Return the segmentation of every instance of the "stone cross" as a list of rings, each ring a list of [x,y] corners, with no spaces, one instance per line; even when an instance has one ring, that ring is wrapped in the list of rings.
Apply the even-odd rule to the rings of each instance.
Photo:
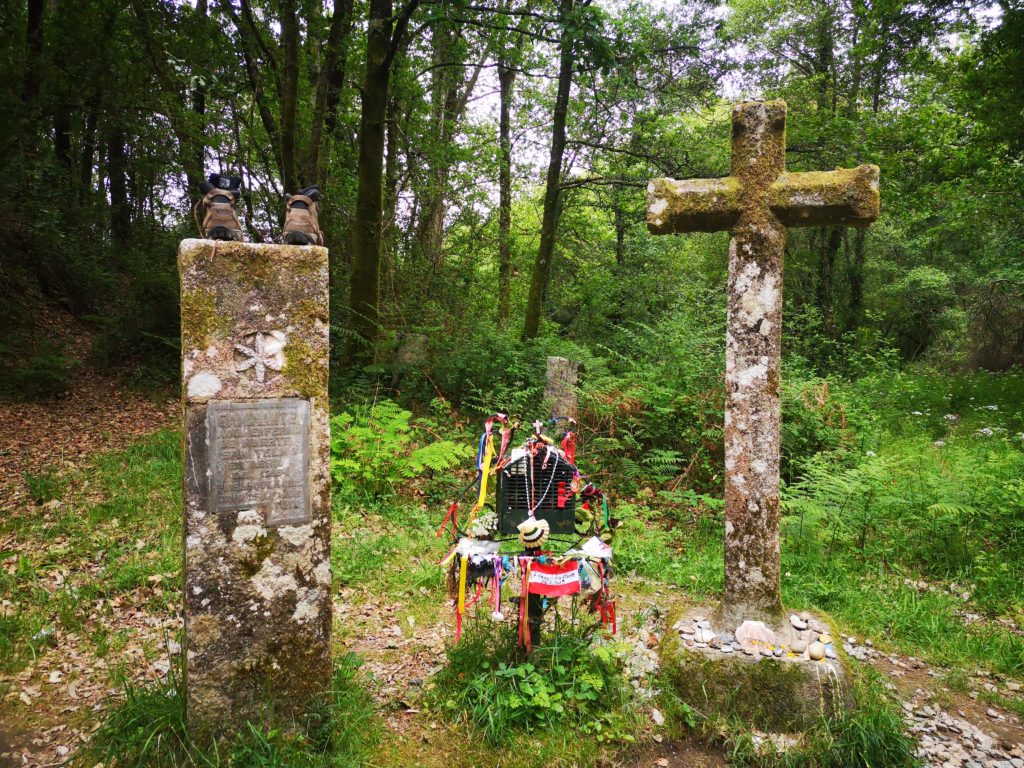
[[[548,356],[546,366],[546,385],[544,395],[544,401],[551,404],[551,416],[556,417],[565,417],[576,419],[577,415],[577,398],[576,387],[579,368],[579,363],[562,357]]]
[[[187,712],[192,729],[228,733],[246,721],[262,723],[270,716],[302,719],[332,682],[331,646],[330,489],[327,382],[328,378],[328,254],[325,248],[184,240],[179,249],[184,407],[184,592]]]
[[[654,234],[730,230],[726,358],[725,455],[725,593],[721,611],[723,620],[776,619],[781,612],[780,586],[779,503],[780,378],[783,256],[787,227],[826,225],[866,226],[877,218],[879,207],[879,167],[872,165],[827,172],[789,173],[785,167],[785,127],[787,108],[785,101],[742,102],[733,106],[731,175],[725,178],[694,180],[655,179],[648,185],[648,230]]]

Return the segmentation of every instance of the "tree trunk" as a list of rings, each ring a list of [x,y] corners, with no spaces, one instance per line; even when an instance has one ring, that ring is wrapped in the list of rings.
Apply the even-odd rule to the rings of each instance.
[[[511,146],[510,117],[515,75],[515,71],[508,67],[499,65],[498,75],[500,100],[499,127],[499,227],[498,238],[499,260],[498,327],[505,328],[509,314],[512,263],[511,262]]]
[[[206,128],[205,123],[207,89],[205,85],[197,85],[194,90],[192,96],[192,111],[196,115],[194,140],[186,164],[186,174],[189,191],[193,194],[198,194],[198,186],[203,181],[205,173]],[[208,0],[198,0],[196,7],[196,13],[200,25],[205,25],[208,15]],[[203,66],[203,62],[197,60],[195,64],[197,71]]]
[[[282,167],[282,181],[285,192],[293,193],[298,191],[296,168],[296,132],[297,98],[299,71],[299,27],[297,13],[296,0],[281,0],[281,15],[282,43],[284,55],[280,99],[281,104],[280,135]]]
[[[836,338],[836,327],[833,304],[835,260],[843,241],[844,227],[831,227],[824,230],[823,234],[827,233],[827,237],[822,237],[820,243],[817,288],[817,302],[829,334],[832,338]]]
[[[124,246],[130,242],[131,232],[131,210],[129,201],[126,172],[127,163],[124,135],[120,128],[113,128],[108,138],[107,176],[109,180],[110,200],[111,232],[116,244]]]
[[[350,276],[350,334],[345,355],[346,362],[352,363],[359,359],[367,360],[378,337],[383,194],[382,188],[387,110],[392,65],[411,15],[419,0],[410,0],[393,25],[391,0],[370,0],[367,39],[366,66],[362,91],[362,104],[357,168],[358,190],[352,236],[352,268]]]
[[[849,292],[849,307],[846,325],[848,331],[855,331],[860,325],[863,318],[864,308],[864,273],[866,228],[857,228],[854,232],[854,238],[853,259],[848,272]]]
[[[45,7],[45,0],[29,0],[28,4],[25,37],[26,48],[25,69],[23,74],[22,93],[22,101],[27,104],[35,100],[39,94],[42,65],[43,39],[43,18]]]
[[[335,0],[330,30],[324,52],[324,64],[317,84],[316,99],[310,135],[309,159],[306,165],[303,186],[322,181],[321,157],[324,140],[333,137],[337,121],[337,111],[346,71],[346,43],[351,27],[353,0]]]
[[[573,52],[574,36],[568,29],[568,17],[573,8],[574,0],[559,0],[559,13],[562,24],[558,86],[556,101],[552,119],[552,141],[547,176],[539,247],[532,272],[523,335],[524,339],[536,338],[539,331],[544,296],[553,256],[559,206],[561,169],[566,139],[566,121],[574,60]]]
[[[80,200],[84,201],[92,186],[93,174],[93,167],[96,150],[96,137],[98,117],[96,104],[90,103],[86,115],[79,164],[79,190]]]
[[[620,191],[616,188],[614,191],[613,208],[614,218],[614,224],[616,236],[616,245],[615,249],[616,263],[620,268],[625,265],[625,259],[624,244],[626,228],[626,223],[624,213],[621,202]]]

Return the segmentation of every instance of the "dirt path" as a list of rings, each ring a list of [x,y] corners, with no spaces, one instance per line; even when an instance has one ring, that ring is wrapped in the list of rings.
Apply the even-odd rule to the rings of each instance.
[[[179,406],[176,397],[166,396],[154,400],[127,389],[112,377],[82,371],[66,396],[39,402],[18,402],[0,401],[0,511],[31,501],[30,489],[26,483],[26,474],[41,476],[48,472],[72,469],[92,453],[125,447],[140,437],[176,423]]]

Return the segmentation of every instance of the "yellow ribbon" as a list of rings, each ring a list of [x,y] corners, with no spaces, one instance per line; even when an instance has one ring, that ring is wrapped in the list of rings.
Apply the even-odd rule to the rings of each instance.
[[[491,465],[495,453],[494,446],[493,435],[489,435],[487,441],[483,462],[481,469],[481,477],[479,495],[476,503],[470,512],[469,519],[470,524],[474,521],[479,510],[483,508],[486,500],[488,478],[490,473]]]
[[[466,592],[467,574],[469,559],[468,557],[461,558],[459,580],[458,595],[457,612],[462,615],[465,611],[465,602]]]

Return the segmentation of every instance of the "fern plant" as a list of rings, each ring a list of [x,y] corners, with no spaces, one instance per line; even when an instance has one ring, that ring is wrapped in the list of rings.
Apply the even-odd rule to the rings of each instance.
[[[374,503],[395,495],[401,482],[427,471],[444,471],[461,464],[474,455],[474,448],[447,439],[419,445],[426,433],[412,422],[412,414],[390,399],[377,401],[367,408],[357,408],[334,417],[331,421],[331,469],[336,488],[343,498],[353,502]]]

